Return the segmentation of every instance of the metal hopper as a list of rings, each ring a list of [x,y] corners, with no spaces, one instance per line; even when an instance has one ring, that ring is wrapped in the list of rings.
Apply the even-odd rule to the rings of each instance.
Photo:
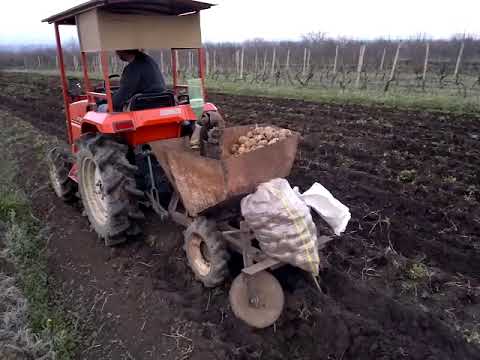
[[[236,196],[249,194],[255,190],[257,185],[275,178],[288,176],[293,165],[299,140],[299,134],[294,132],[290,137],[276,143],[237,157],[232,156],[229,150],[239,137],[246,134],[254,127],[250,126],[240,126],[225,129],[223,143],[222,155],[220,160],[213,159],[200,156],[199,152],[190,149],[188,138],[181,138],[157,141],[150,143],[152,150],[181,199],[184,207],[190,216],[196,216],[203,211]]]

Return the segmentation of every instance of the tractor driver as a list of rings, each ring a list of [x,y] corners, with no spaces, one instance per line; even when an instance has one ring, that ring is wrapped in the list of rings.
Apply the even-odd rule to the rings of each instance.
[[[119,58],[128,64],[123,71],[120,82],[120,88],[112,94],[113,108],[114,112],[121,112],[125,104],[135,95],[141,93],[158,92],[162,92],[166,90],[165,81],[157,64],[153,58],[141,51],[136,49],[130,50],[120,50],[116,51]],[[108,108],[107,104],[103,104],[98,107],[98,112],[106,112]]]

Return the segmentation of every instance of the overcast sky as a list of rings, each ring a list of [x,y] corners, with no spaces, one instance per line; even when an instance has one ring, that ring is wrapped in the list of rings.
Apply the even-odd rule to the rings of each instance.
[[[296,39],[309,32],[320,31],[332,37],[343,36],[364,39],[383,37],[399,38],[424,33],[435,38],[449,37],[455,34],[464,33],[480,35],[480,0],[295,0],[291,1],[277,0],[216,0],[217,6],[204,12],[202,16],[203,41],[240,41],[256,38],[263,38],[267,40]],[[3,2],[0,17],[0,45],[15,43],[26,43],[30,44],[53,43],[53,27],[39,23],[44,18],[84,2],[80,0],[65,0],[19,1],[9,0]],[[76,33],[66,31],[63,38],[72,37]]]

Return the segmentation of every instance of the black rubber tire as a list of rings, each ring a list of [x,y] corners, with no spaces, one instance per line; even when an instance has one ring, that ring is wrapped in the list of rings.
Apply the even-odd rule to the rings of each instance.
[[[193,272],[197,280],[203,283],[204,287],[212,288],[220,285],[225,281],[229,274],[228,261],[231,258],[226,246],[226,242],[222,239],[220,232],[217,230],[215,222],[204,217],[199,217],[188,227],[184,233],[184,248],[189,265]],[[202,248],[208,252],[208,260],[202,252]],[[208,270],[202,269],[202,264],[208,264]]]
[[[143,199],[144,193],[137,189],[135,179],[136,166],[129,163],[127,159],[128,146],[120,143],[108,135],[96,134],[86,134],[78,142],[77,163],[78,170],[79,190],[85,212],[92,227],[100,237],[104,239],[107,246],[113,246],[125,242],[128,236],[133,236],[142,233],[137,223],[145,218],[139,207],[139,201]],[[96,190],[92,192],[92,179]],[[90,171],[94,167],[94,176]],[[99,179],[95,179],[98,173]],[[95,211],[99,208],[103,211]],[[101,208],[97,205],[101,203]]]
[[[46,158],[49,174],[50,183],[57,196],[66,202],[73,201],[76,197],[77,190],[78,188],[76,183],[68,176],[74,162],[74,158],[68,150],[60,146],[57,146],[50,149],[47,153]]]

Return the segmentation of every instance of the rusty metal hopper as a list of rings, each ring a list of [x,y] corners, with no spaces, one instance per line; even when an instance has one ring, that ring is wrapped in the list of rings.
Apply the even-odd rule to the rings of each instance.
[[[246,134],[254,127],[251,126],[225,128],[221,160],[212,159],[200,156],[199,152],[189,149],[189,138],[181,138],[157,141],[150,143],[152,150],[181,199],[185,208],[191,216],[196,216],[203,211],[236,196],[249,194],[255,190],[257,185],[275,178],[288,176],[293,165],[299,140],[299,134],[295,133],[291,136],[274,144],[237,157],[231,156],[229,150],[239,137]]]

